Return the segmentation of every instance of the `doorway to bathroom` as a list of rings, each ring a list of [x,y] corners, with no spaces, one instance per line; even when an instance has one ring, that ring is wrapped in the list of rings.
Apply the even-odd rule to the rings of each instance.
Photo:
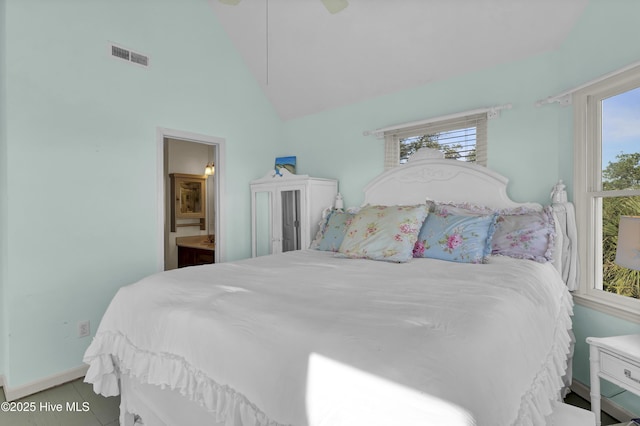
[[[224,139],[215,137],[168,129],[158,128],[158,135],[158,209],[159,213],[158,240],[161,246],[158,250],[159,270],[168,270],[180,267],[208,263],[218,263],[224,260],[223,246],[224,236],[224,215],[221,207],[224,197]]]

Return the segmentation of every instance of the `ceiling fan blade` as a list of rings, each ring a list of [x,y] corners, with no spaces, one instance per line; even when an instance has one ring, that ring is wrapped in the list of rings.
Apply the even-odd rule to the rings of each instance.
[[[338,13],[344,9],[348,6],[348,1],[346,0],[322,0],[322,2],[327,10],[332,14]]]
[[[239,4],[240,0],[219,0],[219,2],[228,5],[235,5]]]

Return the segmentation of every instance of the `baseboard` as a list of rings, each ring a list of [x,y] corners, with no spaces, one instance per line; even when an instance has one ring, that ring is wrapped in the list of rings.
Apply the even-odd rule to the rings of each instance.
[[[6,384],[6,379],[4,376],[0,376],[0,384],[3,387],[5,395],[7,401],[13,401],[65,383],[84,377],[88,369],[88,365],[83,365],[78,367],[25,384],[20,386],[12,387],[8,387]]]
[[[623,407],[616,403],[605,397],[601,397],[601,410],[619,421],[625,421],[634,417],[634,415]],[[576,380],[573,380],[571,386],[572,391],[585,400],[590,401],[590,387]]]

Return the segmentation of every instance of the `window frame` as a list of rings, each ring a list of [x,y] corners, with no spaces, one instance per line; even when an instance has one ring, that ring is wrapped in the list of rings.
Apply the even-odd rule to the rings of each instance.
[[[597,282],[602,289],[602,244],[601,239],[602,231],[601,200],[606,197],[639,196],[640,190],[623,190],[601,191],[602,175],[602,152],[601,148],[602,120],[602,100],[640,87],[640,65],[582,88],[572,94],[574,110],[574,182],[573,197],[576,210],[576,221],[578,233],[578,253],[580,261],[580,284],[574,295],[574,299],[582,305],[624,319],[640,323],[640,300],[607,292],[597,288]]]
[[[476,127],[476,140],[475,144],[476,154],[476,159],[475,163],[483,166],[487,166],[488,148],[488,123],[489,117],[488,112],[482,112],[480,113],[471,113],[450,118],[444,118],[441,120],[434,120],[424,124],[418,125],[409,125],[384,132],[385,146],[385,161],[384,165],[386,170],[400,165],[400,140],[411,137],[429,134],[436,128],[438,133],[447,132],[464,129],[472,127]]]

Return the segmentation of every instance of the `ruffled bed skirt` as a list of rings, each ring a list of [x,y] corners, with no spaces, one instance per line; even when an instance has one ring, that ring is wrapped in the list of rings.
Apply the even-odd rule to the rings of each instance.
[[[97,335],[92,345],[85,355],[84,361],[90,365],[84,381],[92,384],[95,392],[104,396],[115,396],[120,394],[119,377],[124,374],[141,382],[178,391],[185,397],[198,403],[212,413],[217,422],[224,422],[230,426],[287,426],[270,419],[243,395],[230,387],[219,384],[178,357],[167,354],[147,352],[136,347],[121,334],[112,332],[102,332]],[[556,328],[557,338],[528,392],[523,395],[518,417],[512,426],[542,426],[547,424],[545,418],[551,414],[554,401],[558,401],[564,385],[562,378],[565,372],[572,342],[571,334],[573,302],[568,292],[563,300],[564,309],[560,310]]]
[[[556,332],[555,344],[551,349],[534,380],[531,389],[522,397],[522,401],[517,419],[512,426],[546,426],[546,417],[550,415],[554,408],[553,403],[562,400],[562,392],[565,385],[563,378],[567,369],[568,361],[573,343],[572,328],[573,301],[570,293],[565,293],[562,301],[564,309],[560,309],[556,324]]]
[[[85,377],[85,382],[93,384],[94,392],[107,397],[120,395],[119,378],[122,373],[141,382],[178,391],[185,397],[200,404],[214,415],[217,422],[224,422],[230,426],[289,426],[271,420],[242,394],[227,386],[221,385],[194,368],[181,358],[167,354],[150,353],[136,347],[119,333],[103,332],[96,336],[93,344],[85,355],[84,362],[90,365]],[[228,420],[239,419],[239,425]]]

